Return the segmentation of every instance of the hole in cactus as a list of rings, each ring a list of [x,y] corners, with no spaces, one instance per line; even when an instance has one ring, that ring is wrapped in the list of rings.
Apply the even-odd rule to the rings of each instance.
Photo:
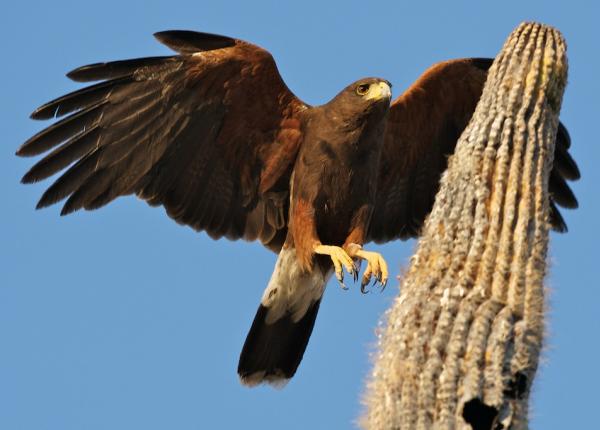
[[[498,414],[498,409],[483,402],[478,398],[473,398],[464,404],[462,416],[465,421],[470,424],[473,430],[500,430],[504,427],[500,424],[496,424],[496,418]]]
[[[504,391],[505,396],[511,399],[522,399],[526,393],[527,389],[528,381],[527,377],[524,373],[519,371],[508,381],[507,387]]]

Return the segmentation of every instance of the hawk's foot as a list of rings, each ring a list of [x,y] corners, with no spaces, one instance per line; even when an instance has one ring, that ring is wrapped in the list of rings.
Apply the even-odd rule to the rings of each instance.
[[[354,253],[354,257],[357,257],[366,260],[368,264],[361,281],[361,292],[366,293],[366,287],[372,277],[374,278],[374,282],[380,282],[382,290],[385,288],[388,278],[388,269],[387,264],[381,254],[374,252],[367,251],[360,249]]]
[[[358,278],[358,271],[352,259],[345,250],[337,246],[331,246],[319,244],[313,249],[314,253],[324,255],[329,255],[333,263],[335,271],[336,277],[340,283],[343,289],[347,289],[343,282],[344,277],[343,268],[345,268],[349,274],[353,276],[355,282]]]

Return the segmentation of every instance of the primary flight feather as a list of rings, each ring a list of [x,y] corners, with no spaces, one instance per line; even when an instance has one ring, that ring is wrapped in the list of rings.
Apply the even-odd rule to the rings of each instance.
[[[98,83],[46,103],[31,114],[34,119],[65,117],[26,141],[16,153],[21,156],[46,155],[23,176],[23,183],[37,182],[65,170],[40,198],[38,209],[66,199],[61,215],[81,209],[96,209],[123,195],[135,194],[152,205],[162,205],[172,219],[217,238],[257,240],[280,255],[241,353],[238,371],[243,384],[280,383],[294,376],[309,340],[326,283],[333,273],[343,286],[344,269],[357,279],[356,261],[368,261],[360,285],[362,291],[372,277],[385,286],[388,275],[387,264],[380,254],[362,248],[368,241],[383,242],[416,236],[433,204],[440,177],[462,131],[469,121],[479,99],[492,59],[462,59],[438,63],[426,71],[406,92],[391,103],[391,83],[381,78],[364,78],[348,86],[328,103],[311,107],[292,94],[279,74],[273,58],[266,50],[241,40],[211,34],[182,31],[157,32],[156,38],[179,54],[86,65],[67,74],[74,81]],[[557,231],[567,230],[557,205],[573,209],[578,204],[566,181],[580,178],[577,166],[569,154],[570,138],[562,123],[557,132],[554,168],[549,182],[552,199],[550,222]]]

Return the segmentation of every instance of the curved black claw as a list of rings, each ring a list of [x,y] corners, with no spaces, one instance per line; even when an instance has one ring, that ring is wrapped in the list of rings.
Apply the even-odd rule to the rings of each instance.
[[[348,290],[349,288],[345,285],[343,281],[344,281],[344,275],[342,271],[341,275],[337,276],[339,275],[336,273],[336,277],[340,285],[343,290]]]
[[[369,282],[369,279],[364,279],[361,281],[361,285],[360,290],[362,294],[366,294],[369,292],[366,288]]]
[[[381,282],[380,294],[381,293],[385,290],[385,289],[387,285],[387,280],[383,281],[385,282]]]
[[[354,281],[355,283],[358,279],[359,275],[359,269],[354,263],[352,273]]]

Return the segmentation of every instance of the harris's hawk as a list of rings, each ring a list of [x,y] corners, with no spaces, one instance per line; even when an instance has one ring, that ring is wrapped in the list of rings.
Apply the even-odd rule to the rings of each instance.
[[[352,83],[325,105],[311,107],[292,94],[281,78],[271,55],[264,49],[239,39],[186,31],[157,32],[156,38],[179,54],[87,65],[67,73],[76,82],[99,82],[44,104],[32,113],[32,119],[63,118],[26,141],[16,152],[22,157],[48,153],[23,176],[24,184],[39,181],[65,170],[43,195],[37,206],[43,208],[66,198],[61,215],[81,209],[98,209],[121,195],[135,194],[153,206],[162,205],[172,219],[216,238],[257,240],[280,255],[241,353],[238,370],[243,384],[277,383],[294,376],[308,342],[326,283],[333,272],[342,285],[344,268],[357,280],[356,261],[368,261],[361,283],[361,291],[372,277],[385,286],[389,271],[380,254],[363,249],[363,244],[415,237],[434,201],[440,177],[457,140],[470,119],[481,94],[491,59],[462,59],[438,63],[426,71],[406,92],[391,103],[391,85],[384,79],[368,78]],[[552,227],[560,232],[567,229],[556,205],[574,209],[578,202],[565,181],[579,178],[579,170],[568,152],[570,141],[566,129],[560,124],[557,135],[554,167],[550,179]]]

